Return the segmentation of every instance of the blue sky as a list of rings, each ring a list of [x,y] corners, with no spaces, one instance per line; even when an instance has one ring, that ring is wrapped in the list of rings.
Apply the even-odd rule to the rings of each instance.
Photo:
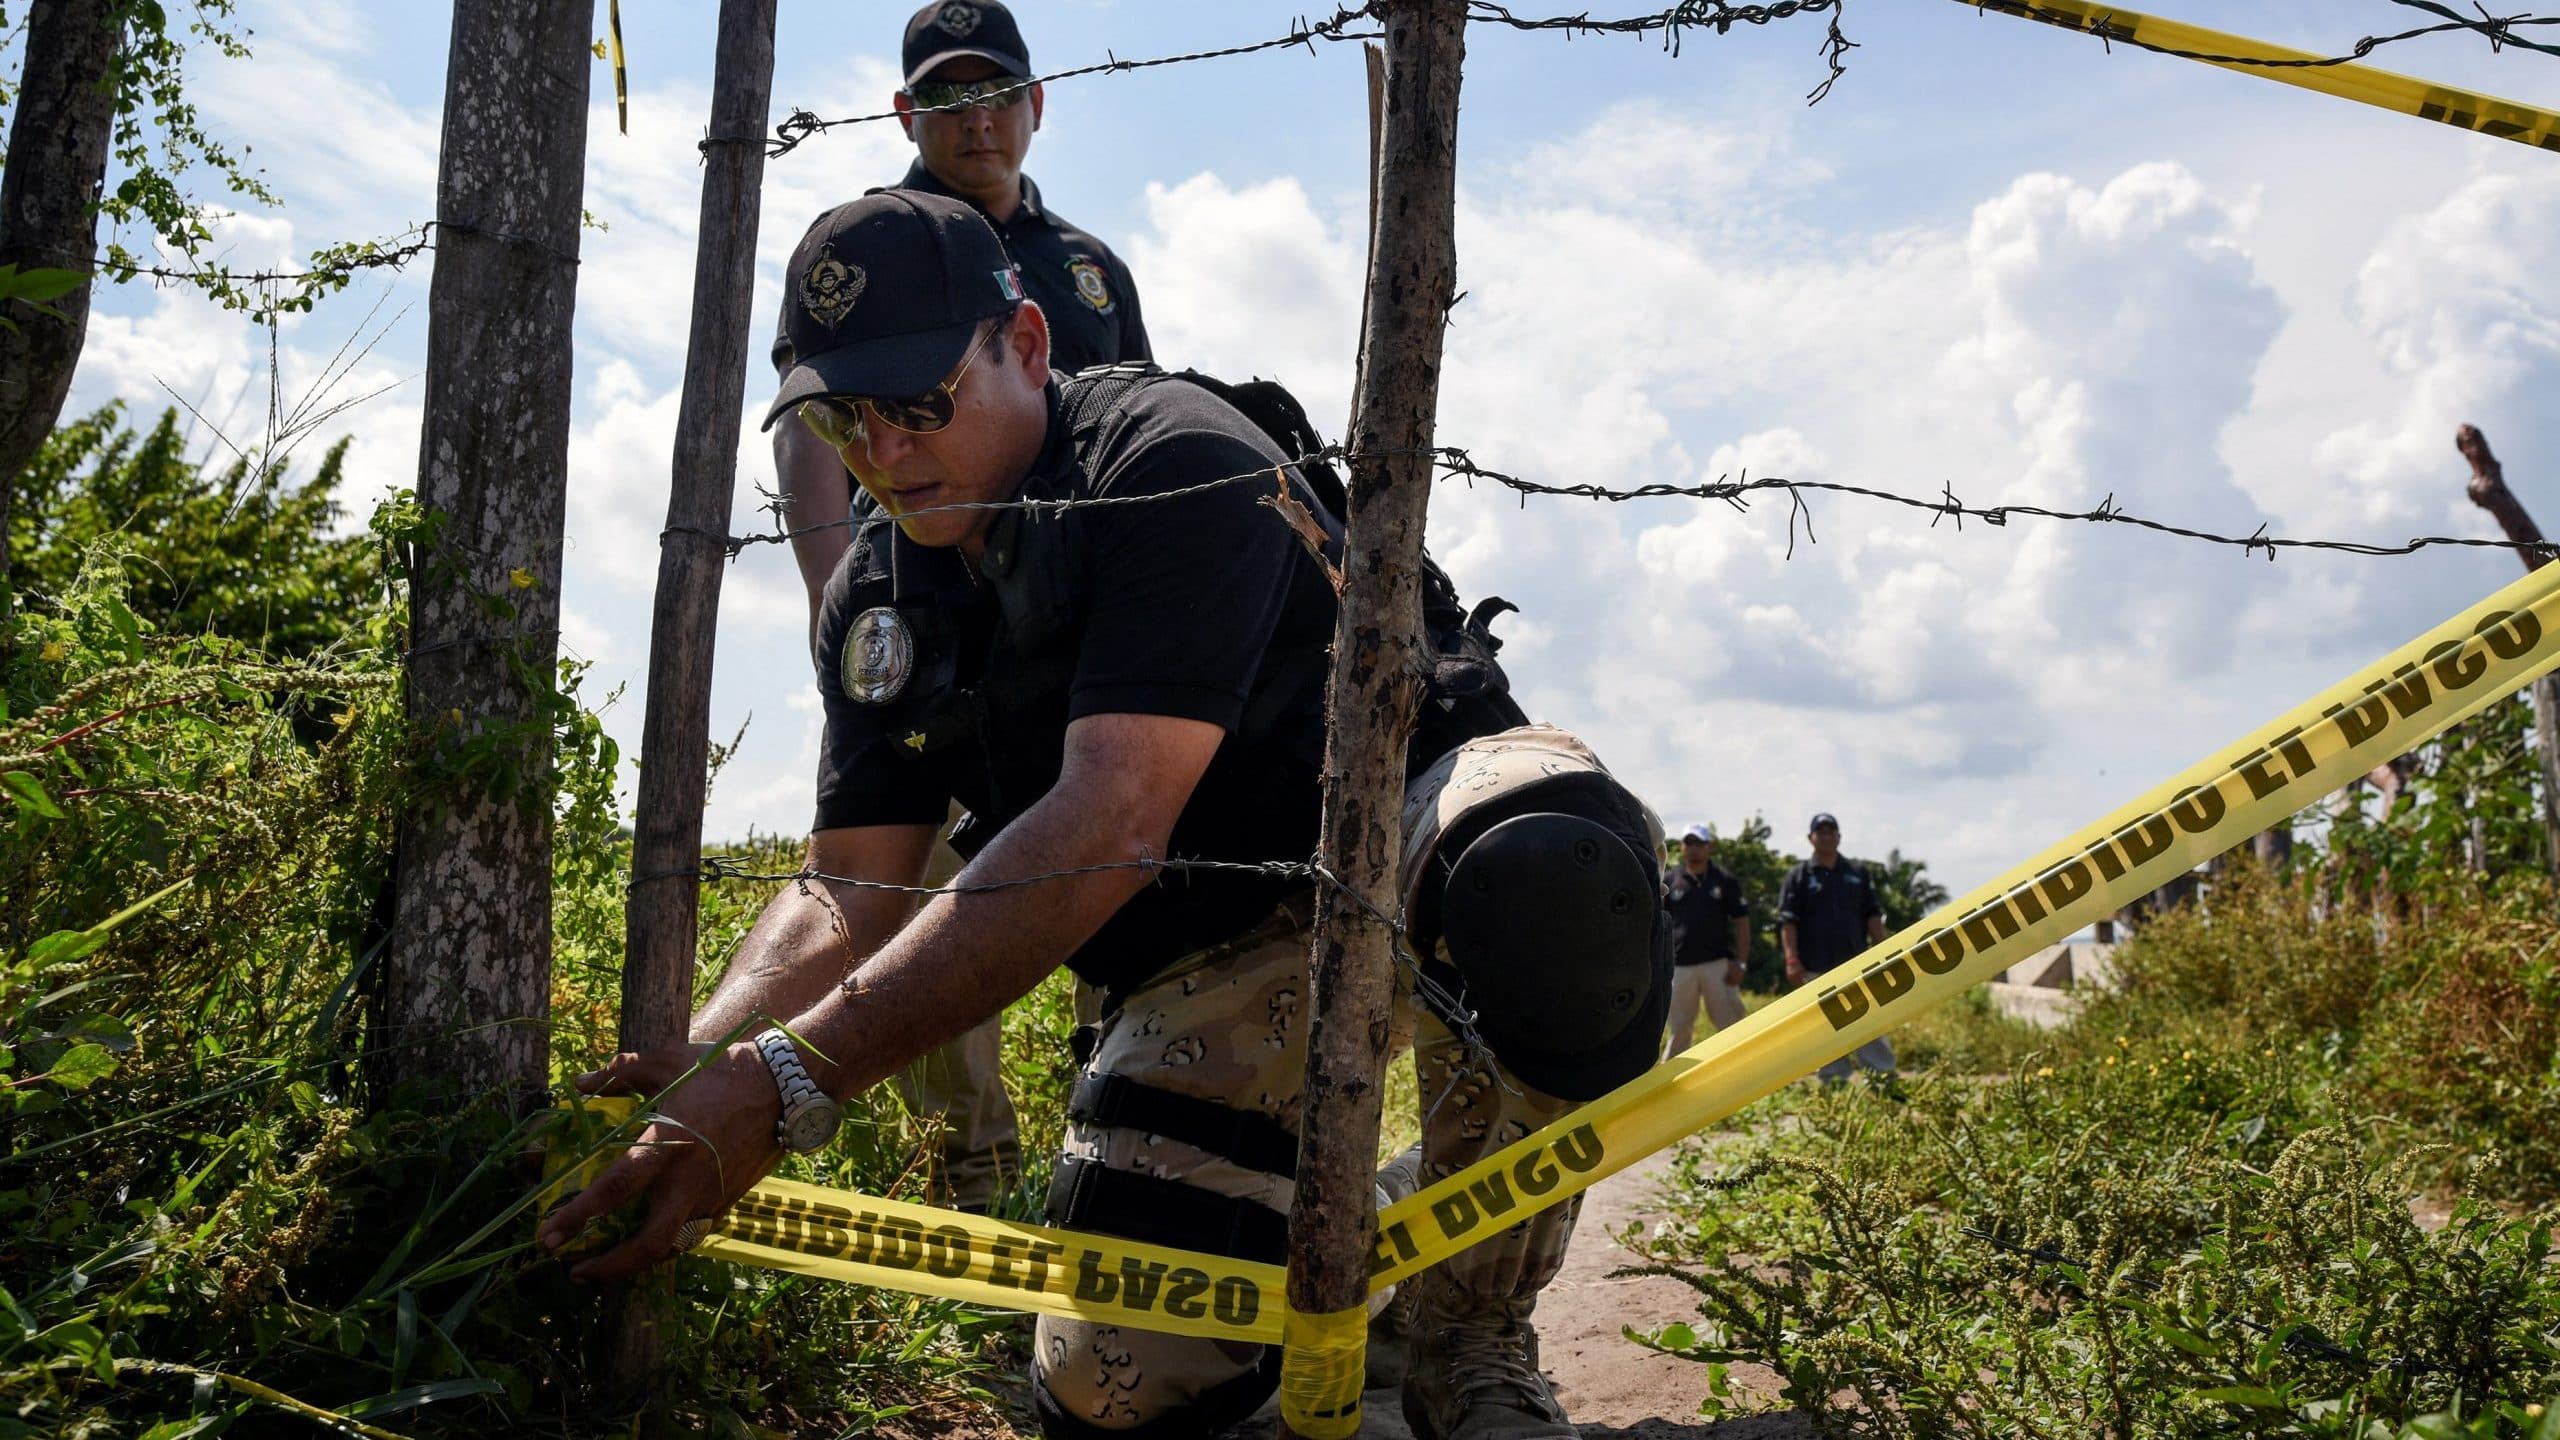
[[[1687,42],[1471,31],[1461,132],[1460,277],[1441,436],[1493,466],[1556,481],[1692,483],[1741,470],[2079,509],[2110,493],[2124,507],[2207,528],[2381,540],[2490,530],[2461,497],[2454,425],[2481,423],[2547,525],[2560,521],[2560,426],[2544,404],[2560,360],[2560,158],[1935,0],[1856,0],[1848,76],[1811,110],[1823,21],[1804,17]],[[1816,543],[1788,556],[1785,506],[1516,504],[1444,485],[1431,540],[1467,591],[1519,600],[1508,658],[1533,714],[1581,728],[1673,824],[1766,812],[1788,839],[1817,808],[1841,814],[1853,853],[1916,852],[1960,892],[2512,576],[2502,554],[2267,561],[2124,531],[2032,523],[1954,534],[1917,514],[1845,498],[1815,502]],[[1337,423],[1354,358],[1366,119],[1357,47],[1323,46],[1057,84],[1028,167],[1054,205],[1132,261],[1161,357],[1228,375],[1279,375]],[[629,0],[632,134],[612,132],[610,73],[596,70],[587,204],[612,228],[585,237],[564,626],[598,693],[632,682],[609,722],[635,751],[647,615],[683,351],[714,6]],[[430,217],[445,36],[439,7],[243,3],[256,57],[196,62],[206,118],[252,147],[285,205],[224,224],[234,259],[258,264]],[[714,733],[753,723],[711,802],[715,836],[805,827],[817,729],[796,576],[778,547],[754,548],[728,572]],[[254,442],[264,337],[186,295],[129,288],[104,299],[74,403],[165,404],[166,384]],[[425,264],[293,319],[281,338],[288,394],[375,312],[385,329],[348,388],[396,387],[343,417],[358,498],[414,479]],[[1193,0],[1027,0],[1017,8],[1041,69],[1234,44],[1286,32],[1297,7]],[[785,4],[774,105],[836,116],[886,107],[903,7]],[[833,131],[768,167],[756,313],[772,314],[782,261],[808,215],[902,171],[908,152],[893,125]],[[2157,0],[2156,12],[2326,51],[2425,18],[2382,0]],[[2560,60],[2450,36],[2383,50],[2378,63],[2523,99],[2560,103]],[[739,526],[770,466],[751,427],[741,446]]]

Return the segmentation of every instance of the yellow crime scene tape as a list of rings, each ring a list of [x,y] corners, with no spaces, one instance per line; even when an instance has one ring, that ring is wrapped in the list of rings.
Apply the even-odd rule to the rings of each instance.
[[[699,1256],[811,1277],[930,1295],[976,1304],[1245,1343],[1280,1343],[1285,1335],[1284,1270],[1277,1266],[1004,1220],[769,1177],[744,1194],[693,1252]],[[579,1097],[574,1106],[612,1125],[624,1124],[637,1104],[629,1097]],[[556,1183],[560,1197],[583,1186],[620,1154],[617,1146],[589,1156],[573,1177]]]
[[[1627,1085],[1382,1212],[1372,1284],[1392,1284],[1572,1195],[1934,1007],[2338,790],[2348,782],[2519,689],[2560,661],[2560,563],[2541,568],[2110,815],[1875,946],[1853,962],[1745,1018]]]
[[[1511,1146],[1381,1212],[1372,1268],[1373,1294],[1557,1204],[1999,973],[2013,963],[2232,848],[2560,665],[2560,563],[2533,572],[2091,826],[1880,943],[1855,963],[1782,999]],[[1293,1429],[1310,1440],[1346,1440],[1358,1430],[1365,1309],[1313,1316],[1288,1311],[1282,1268],[769,1179],[748,1191],[696,1253],[774,1270],[1137,1328],[1285,1347],[1281,1406]],[[579,1105],[619,1118],[632,1102],[586,1099]]]
[[[2004,14],[2189,55],[2225,69],[2548,150],[2560,150],[2560,114],[2539,107],[2411,77],[2357,62],[2315,66],[2252,64],[2248,61],[2300,62],[2326,58],[2308,52],[2085,0],[1956,0],[1971,9]]]

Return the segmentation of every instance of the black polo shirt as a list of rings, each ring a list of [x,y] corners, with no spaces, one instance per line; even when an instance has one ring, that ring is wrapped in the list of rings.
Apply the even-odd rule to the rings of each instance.
[[[1779,907],[1780,921],[1794,923],[1798,931],[1798,956],[1806,971],[1822,972],[1852,959],[1869,945],[1866,919],[1883,914],[1870,875],[1861,863],[1842,857],[1828,869],[1808,859],[1796,864],[1783,883]]]
[[[1666,887],[1665,907],[1676,926],[1675,964],[1686,966],[1733,959],[1731,939],[1731,920],[1750,914],[1739,881],[1729,872],[1711,862],[1705,871],[1693,874],[1682,865],[1673,866]]]
[[[987,216],[1017,266],[1026,295],[1039,304],[1051,327],[1051,368],[1064,374],[1111,363],[1153,361],[1143,322],[1137,288],[1125,263],[1105,243],[1047,210],[1037,187],[1027,176],[1022,179],[1022,202],[1011,218],[1000,223]],[[897,186],[976,204],[947,187],[919,159]]]
[[[1057,782],[1068,723],[1099,712],[1174,716],[1215,723],[1228,733],[1171,831],[1171,856],[1232,861],[1303,861],[1314,849],[1319,826],[1324,682],[1336,600],[1317,563],[1264,502],[1266,486],[1233,485],[1159,502],[1076,509],[1027,522],[1011,511],[991,530],[981,575],[954,549],[925,549],[889,527],[863,527],[826,587],[815,653],[825,718],[814,828],[939,824],[953,799],[968,807],[983,838],[1030,810]],[[1195,384],[1167,378],[1140,388],[1115,421],[1070,442],[1052,383],[1048,440],[1025,485],[1042,493],[1137,497],[1283,463],[1286,458],[1252,422]],[[1111,989],[1133,986],[1185,953],[1249,931],[1307,882],[1293,878],[1199,872],[1166,874],[1133,897],[1068,963],[1083,978]],[[989,576],[1029,574],[1028,544],[1055,543],[1052,602],[1004,614]],[[855,699],[877,669],[882,610],[911,634],[912,662],[896,693]],[[862,657],[866,631],[875,642],[872,672],[847,663]],[[1026,540],[1027,524],[1053,528]]]

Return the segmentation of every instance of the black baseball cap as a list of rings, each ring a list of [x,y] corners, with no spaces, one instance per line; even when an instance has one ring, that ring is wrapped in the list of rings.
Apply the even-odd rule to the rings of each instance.
[[[957,368],[982,321],[1010,314],[1023,299],[1019,278],[999,238],[978,211],[963,202],[923,192],[893,189],[873,192],[820,215],[796,247],[785,275],[785,316],[774,352],[792,357],[762,428],[805,400],[828,394],[907,398],[931,391]]]
[[[936,0],[921,7],[907,23],[902,56],[904,84],[912,87],[948,60],[965,57],[985,58],[1015,78],[1031,77],[1029,55],[1016,23],[1006,6],[993,0]]]
[[[1808,826],[1809,831],[1827,828],[1839,829],[1839,824],[1835,817],[1829,812],[1818,812],[1813,817]]]

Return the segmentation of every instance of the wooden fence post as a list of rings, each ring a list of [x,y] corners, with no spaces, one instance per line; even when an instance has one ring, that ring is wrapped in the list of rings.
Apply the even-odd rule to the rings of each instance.
[[[1374,1175],[1393,984],[1393,930],[1352,895],[1391,915],[1396,910],[1406,747],[1420,694],[1420,559],[1433,470],[1431,456],[1446,314],[1455,294],[1455,148],[1466,8],[1457,0],[1389,0],[1380,8],[1388,45],[1385,121],[1376,159],[1376,196],[1359,376],[1354,400],[1345,584],[1331,658],[1320,865],[1351,893],[1319,885],[1299,1173],[1289,1224],[1288,1304],[1302,1315],[1336,1315],[1365,1306],[1374,1233]]]
[[[683,1042],[692,1002],[715,632],[731,511],[750,336],[755,255],[774,53],[776,0],[723,0],[719,9],[710,133],[716,139],[706,147],[688,350],[673,448],[671,491],[652,621],[619,1029],[621,1050],[647,1050]],[[609,1327],[604,1367],[607,1387],[619,1399],[635,1399],[657,1382],[657,1322],[669,1294],[662,1278],[624,1290]]]
[[[2504,481],[2503,468],[2478,428],[2465,424],[2457,431],[2456,448],[2472,466],[2473,474],[2466,491],[2471,499],[2497,519],[2509,540],[2535,548],[2520,550],[2517,555],[2529,572],[2552,560],[2552,551],[2541,531]],[[2546,863],[2555,879],[2560,879],[2560,676],[2546,675],[2532,685],[2541,773],[2543,821],[2546,833]]]

